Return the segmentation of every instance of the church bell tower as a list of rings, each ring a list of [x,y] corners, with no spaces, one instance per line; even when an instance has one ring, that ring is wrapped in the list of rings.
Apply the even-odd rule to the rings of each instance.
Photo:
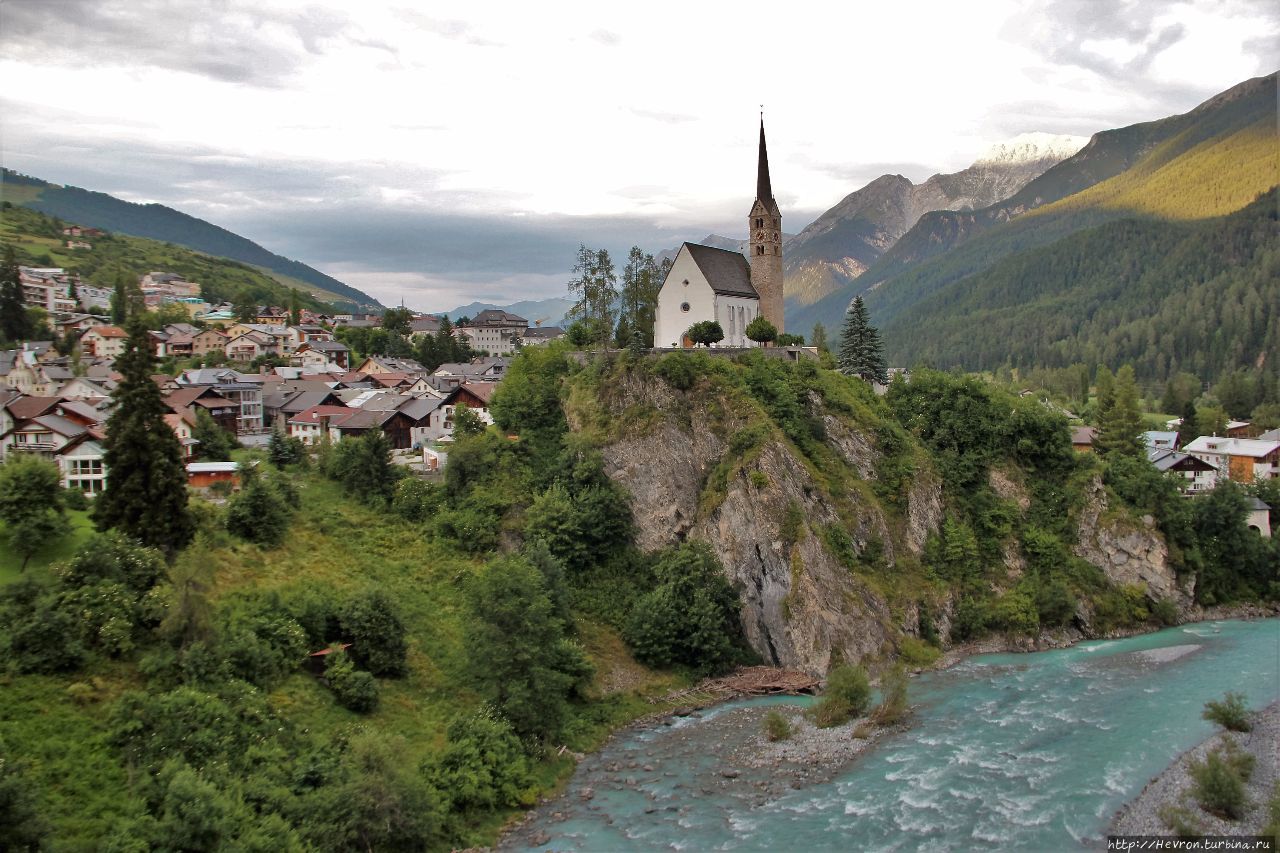
[[[784,330],[781,214],[772,192],[769,171],[763,122],[761,117],[759,143],[757,188],[756,198],[749,214],[749,256],[751,283],[759,296],[761,313],[781,334]]]

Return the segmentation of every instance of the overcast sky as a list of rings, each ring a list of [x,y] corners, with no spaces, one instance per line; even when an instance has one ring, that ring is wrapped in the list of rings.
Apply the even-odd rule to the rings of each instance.
[[[885,172],[916,180],[967,166],[991,145],[1028,130],[1081,135],[1186,111],[1218,91],[1280,66],[1280,4],[1247,0],[1078,0],[798,3],[339,2],[306,4],[271,0],[0,0],[0,160],[9,168],[133,200],[161,202],[231,229],[277,252],[299,259],[390,302],[439,311],[467,302],[562,296],[578,242],[623,254],[634,242],[653,252],[714,232],[741,236],[754,189],[758,105],[764,104],[774,188],[788,232],[796,232],[839,199]]]

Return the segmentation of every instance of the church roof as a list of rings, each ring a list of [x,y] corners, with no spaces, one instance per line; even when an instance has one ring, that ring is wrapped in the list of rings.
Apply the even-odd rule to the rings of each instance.
[[[760,298],[751,283],[750,267],[746,257],[739,252],[724,250],[699,244],[685,243],[685,247],[715,293],[750,298]]]

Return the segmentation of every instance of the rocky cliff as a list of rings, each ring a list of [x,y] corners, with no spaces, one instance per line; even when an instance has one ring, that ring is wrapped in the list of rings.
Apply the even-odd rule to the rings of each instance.
[[[1193,585],[1190,579],[1183,583],[1168,562],[1168,548],[1152,517],[1145,516],[1137,520],[1109,511],[1108,499],[1100,479],[1095,478],[1090,485],[1085,505],[1080,514],[1078,524],[1079,539],[1073,550],[1076,555],[1099,567],[1108,579],[1118,586],[1140,586],[1152,600],[1171,600],[1185,613],[1192,605]]]
[[[848,564],[850,554],[836,555],[830,542],[842,530],[857,559],[875,559],[882,568],[891,568],[901,553],[918,553],[942,516],[940,480],[925,470],[911,484],[902,518],[893,517],[868,490],[854,489],[840,501],[840,508],[815,477],[811,463],[776,431],[748,450],[735,449],[734,434],[758,422],[739,402],[701,386],[683,394],[660,381],[627,380],[610,396],[611,415],[623,418],[640,410],[649,414],[644,429],[631,429],[602,448],[607,473],[630,492],[640,548],[652,551],[691,537],[709,543],[742,596],[741,620],[750,645],[769,663],[824,674],[835,654],[846,660],[871,661],[892,657],[901,629],[884,595]],[[829,446],[857,483],[870,481],[879,457],[873,435],[826,408],[814,394],[809,404],[826,425]]]

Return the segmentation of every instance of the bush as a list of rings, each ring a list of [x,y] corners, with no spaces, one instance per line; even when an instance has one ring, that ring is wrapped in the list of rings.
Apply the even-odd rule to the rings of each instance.
[[[701,543],[687,543],[662,554],[654,568],[657,586],[637,602],[624,632],[624,638],[638,659],[652,666],[663,667],[683,664],[704,675],[724,671],[739,659],[742,634],[738,618],[738,596],[722,573],[718,561],[707,546]]]
[[[963,641],[977,638],[986,632],[990,618],[989,609],[985,601],[971,597],[964,597],[957,606],[950,630],[951,641]]]
[[[866,713],[871,704],[871,689],[867,673],[861,667],[842,665],[834,668],[828,675],[827,687],[812,711],[815,724],[822,728],[837,726]]]
[[[927,668],[937,661],[941,654],[938,648],[920,639],[909,636],[904,636],[899,644],[899,657],[907,665],[914,668]]]
[[[790,724],[787,718],[778,710],[770,710],[766,716],[764,722],[765,737],[771,742],[775,742],[788,740],[792,733]]]
[[[881,680],[881,701],[873,715],[879,724],[887,726],[898,722],[909,713],[908,692],[908,678],[905,668],[900,664],[885,673]]]
[[[406,629],[391,598],[381,590],[373,590],[354,599],[340,613],[342,635],[352,643],[351,656],[373,675],[384,677],[400,677],[407,673],[407,646]]]
[[[476,714],[457,718],[450,723],[447,729],[448,744],[437,762],[424,766],[424,772],[435,788],[447,793],[453,807],[459,810],[506,808],[530,804],[533,779],[520,741],[507,721],[491,709],[486,708]]]
[[[670,353],[665,355],[658,361],[654,372],[673,388],[682,391],[688,391],[696,381],[698,373],[692,358],[681,353]]]
[[[1173,626],[1179,624],[1179,615],[1177,605],[1170,599],[1161,599],[1151,604],[1150,609],[1151,614],[1161,625],[1168,626]]]
[[[422,522],[427,520],[439,511],[443,502],[443,495],[440,487],[429,483],[421,479],[411,477],[402,480],[397,484],[392,503],[392,510],[406,520],[412,522]]]
[[[1242,694],[1234,692],[1228,692],[1221,701],[1210,701],[1206,703],[1202,715],[1203,719],[1216,723],[1228,731],[1241,732],[1249,732],[1252,728],[1252,724],[1249,719],[1249,712]]]
[[[345,651],[335,650],[327,656],[325,664],[325,678],[339,705],[358,713],[367,713],[375,710],[379,702],[377,682],[370,673],[356,669],[354,664]]]
[[[226,527],[229,532],[246,540],[267,547],[277,547],[283,540],[289,524],[289,507],[282,496],[260,477],[256,477],[248,486],[229,500],[226,515]]]
[[[1243,816],[1248,806],[1245,790],[1245,784],[1252,769],[1252,762],[1241,761],[1241,754],[1218,749],[1209,753],[1203,761],[1193,761],[1189,767],[1194,783],[1192,790],[1193,796],[1205,811],[1228,820],[1236,820]]]
[[[1184,807],[1166,803],[1159,808],[1157,814],[1165,826],[1180,838],[1191,838],[1203,834],[1203,827],[1195,815],[1191,811]]]
[[[88,499],[83,492],[74,488],[65,490],[62,496],[62,502],[64,507],[69,510],[84,511],[89,508],[89,503]]]

